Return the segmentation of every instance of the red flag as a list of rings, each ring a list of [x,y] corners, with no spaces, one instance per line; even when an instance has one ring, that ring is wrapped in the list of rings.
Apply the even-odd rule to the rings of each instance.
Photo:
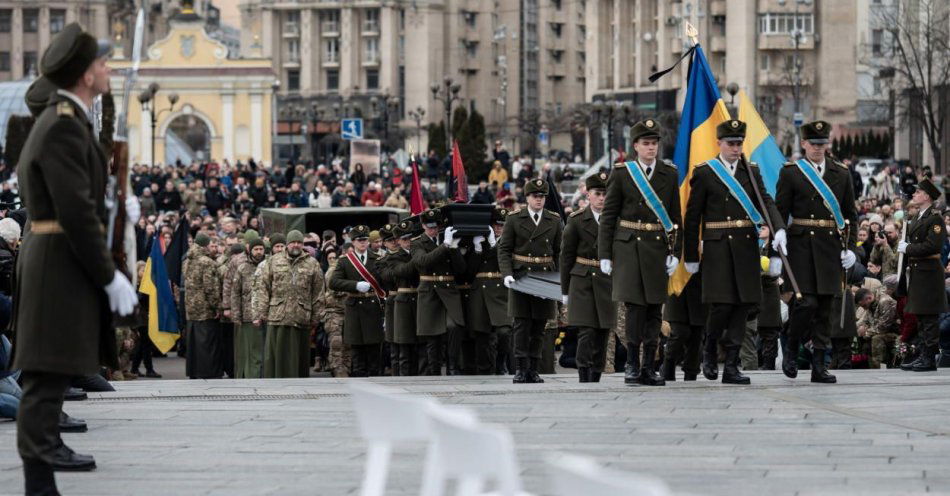
[[[468,203],[469,199],[467,178],[457,140],[453,142],[452,176],[456,182],[456,191],[453,201],[459,203]]]
[[[418,172],[417,161],[411,158],[412,176],[410,188],[410,211],[412,215],[416,215],[424,211],[427,207],[421,192],[421,185]]]

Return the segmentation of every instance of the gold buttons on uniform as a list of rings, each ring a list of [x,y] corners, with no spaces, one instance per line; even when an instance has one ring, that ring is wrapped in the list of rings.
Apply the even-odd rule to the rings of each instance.
[[[815,233],[814,231],[810,231],[810,235],[812,235],[812,237]]]
[[[728,235],[728,239],[733,239],[733,236],[732,235]]]

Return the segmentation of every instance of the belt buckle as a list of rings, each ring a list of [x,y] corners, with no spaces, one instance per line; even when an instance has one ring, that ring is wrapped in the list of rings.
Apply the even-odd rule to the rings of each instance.
[[[735,227],[738,228],[742,227],[742,220],[736,220],[735,223]]]
[[[539,264],[540,262],[540,257],[534,257],[533,259],[534,263]]]

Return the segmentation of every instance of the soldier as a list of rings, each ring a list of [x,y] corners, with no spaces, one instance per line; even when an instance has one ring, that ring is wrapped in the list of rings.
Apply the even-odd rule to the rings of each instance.
[[[90,110],[94,97],[109,91],[109,41],[98,41],[72,22],[52,39],[41,60],[42,81],[51,81],[58,88],[38,117],[22,150],[17,168],[21,198],[30,211],[30,221],[17,262],[17,285],[14,291],[14,317],[12,325],[16,335],[12,369],[22,369],[22,396],[17,417],[17,445],[23,464],[26,494],[57,494],[53,470],[94,470],[95,462],[91,456],[76,454],[61,441],[59,425],[64,393],[72,377],[96,373],[101,364],[117,369],[115,339],[110,310],[124,316],[132,314],[137,301],[136,291],[112,261],[104,233],[109,218],[104,204],[107,162],[92,131]]]
[[[323,324],[328,339],[329,351],[328,361],[332,376],[338,378],[349,377],[351,359],[349,346],[343,341],[343,333],[345,308],[344,304],[346,293],[330,289],[328,284],[338,264],[338,259],[332,250],[328,254],[328,269],[325,279],[325,287],[321,299],[320,320]]]
[[[938,315],[947,311],[947,298],[944,289],[944,274],[940,258],[942,246],[946,243],[946,227],[939,211],[932,206],[940,197],[940,192],[930,179],[925,179],[918,184],[911,201],[920,209],[918,215],[912,219],[907,231],[907,237],[898,243],[898,252],[905,255],[905,272],[907,297],[906,312],[916,314],[919,342],[922,350],[917,359],[909,364],[900,366],[902,370],[923,371],[933,371],[937,369],[935,358],[938,352]]]
[[[567,307],[567,325],[579,327],[576,360],[580,382],[599,382],[606,360],[606,347],[610,330],[615,321],[616,309],[611,297],[612,280],[600,270],[597,245],[599,225],[605,201],[608,175],[604,172],[589,176],[586,180],[588,207],[572,213],[564,230],[559,264],[563,304]]]
[[[662,368],[662,374],[665,381],[675,381],[675,367],[682,360],[683,381],[695,381],[700,371],[700,355],[703,333],[708,314],[707,307],[702,301],[702,269],[689,278],[688,282],[679,295],[670,294],[663,310],[663,319],[670,324],[671,331],[666,346]]]
[[[254,323],[253,307],[252,302],[257,271],[264,258],[265,251],[263,241],[258,237],[253,237],[248,242],[247,255],[234,271],[232,282],[229,286],[231,302],[230,307],[230,314],[235,326],[236,361],[235,368],[236,378],[262,378],[265,335],[262,328]]]
[[[668,278],[678,266],[679,241],[675,232],[681,222],[678,172],[671,162],[657,160],[660,126],[651,118],[635,124],[630,134],[638,160],[615,165],[608,181],[607,195],[599,231],[598,249],[601,269],[604,274],[611,275],[615,261],[617,272],[613,278],[613,299],[626,305],[626,343],[628,352],[625,370],[625,383],[661,386],[666,382],[654,372],[653,358],[657,350],[661,323],[662,305],[667,299]],[[642,343],[645,357],[641,366],[639,362],[639,351]]]
[[[395,282],[387,277],[387,267],[390,262],[389,255],[398,254],[399,250],[393,231],[394,225],[387,224],[380,229],[371,233],[370,243],[372,247],[372,233],[377,233],[381,240],[383,248],[377,262],[379,266],[381,277],[380,282],[388,294],[396,290]],[[399,371],[396,365],[397,359],[394,341],[394,313],[395,303],[394,298],[387,298],[385,303],[383,359],[388,351],[391,376],[399,376]]]
[[[221,353],[224,373],[232,379],[237,377],[236,369],[240,364],[237,358],[238,344],[235,338],[236,328],[231,315],[231,281],[238,265],[246,260],[246,247],[240,243],[232,243],[227,249],[223,259],[218,260],[218,270],[220,279],[222,283],[222,293],[221,332],[222,340]]]
[[[267,325],[264,351],[263,374],[265,378],[309,377],[309,343],[310,329],[316,326],[318,321],[320,296],[324,287],[324,276],[318,262],[303,251],[303,236],[300,231],[292,230],[286,236],[286,249],[274,255],[261,266],[253,300],[255,326]]]
[[[831,310],[834,297],[842,294],[844,272],[854,265],[856,257],[853,251],[857,239],[855,203],[852,176],[845,166],[827,155],[831,125],[823,120],[803,124],[800,129],[805,157],[795,162],[786,163],[780,172],[776,195],[776,203],[782,220],[792,218],[788,234],[788,259],[802,295],[790,311],[787,345],[783,358],[782,368],[787,378],[797,377],[796,349],[810,337],[813,347],[811,370],[811,382],[824,383],[836,383],[836,377],[828,373],[824,361],[827,349],[831,347]]]
[[[775,370],[775,362],[777,355],[778,340],[782,325],[780,300],[779,281],[780,273],[770,273],[769,269],[776,268],[766,256],[769,252],[767,242],[770,236],[767,228],[762,228],[759,235],[763,254],[761,266],[762,301],[755,310],[754,314],[750,313],[740,353],[741,364],[744,370],[757,370],[759,366],[759,351],[756,344],[757,339],[761,344],[762,370]]]
[[[721,341],[727,354],[722,382],[728,384],[749,384],[751,379],[741,374],[738,367],[739,353],[749,311],[761,301],[760,260],[757,228],[765,222],[762,212],[767,209],[776,231],[775,239],[781,249],[784,244],[784,223],[764,186],[758,166],[742,157],[742,143],[745,137],[746,123],[736,120],[728,120],[717,126],[717,138],[720,151],[719,156],[695,167],[690,184],[691,188],[684,221],[684,250],[687,272],[696,274],[700,267],[699,244],[702,230],[703,262],[702,301],[709,304],[704,354],[703,375],[710,380],[718,379],[718,345]],[[756,190],[762,195],[762,202],[758,200]]]
[[[447,333],[447,375],[458,375],[458,368],[462,337],[465,330],[461,297],[456,285],[455,275],[465,271],[465,262],[458,248],[460,239],[455,234],[455,229],[450,226],[445,229],[443,239],[439,243],[439,227],[443,220],[442,213],[437,209],[431,209],[421,213],[424,233],[413,241],[411,247],[412,260],[420,276],[417,306],[417,335],[425,338],[428,368],[427,375],[441,375],[441,345]]]
[[[366,377],[379,374],[380,344],[384,339],[383,320],[383,304],[386,294],[380,283],[380,275],[376,254],[369,250],[369,237],[370,229],[363,224],[353,228],[349,234],[354,248],[340,260],[329,283],[330,289],[346,292],[344,330],[344,342],[352,347],[352,364],[351,375],[355,377]]]
[[[383,271],[383,279],[391,281],[394,287],[394,294],[386,300],[394,300],[393,331],[393,348],[396,354],[393,363],[394,375],[407,376],[419,375],[416,344],[417,340],[416,333],[417,312],[418,272],[412,262],[411,247],[413,234],[412,223],[408,221],[401,221],[392,231],[398,245],[398,250],[388,255],[386,267]]]
[[[502,276],[498,266],[497,242],[503,230],[508,210],[497,206],[493,211],[487,237],[481,235],[473,237],[473,248],[466,261],[466,267],[473,281],[469,302],[467,323],[474,334],[475,344],[474,354],[476,373],[481,376],[496,373],[499,356],[505,357],[510,347],[511,320],[508,316],[507,307],[508,290],[502,285]]]
[[[185,300],[189,326],[186,361],[186,375],[193,379],[221,378],[223,371],[220,330],[221,288],[218,266],[213,257],[210,237],[200,232],[195,238],[193,246],[188,251],[183,272],[184,289],[187,296]]]
[[[854,298],[858,306],[864,309],[864,315],[857,323],[857,332],[860,337],[869,339],[871,346],[871,355],[869,359],[869,369],[879,369],[882,364],[889,366],[893,359],[893,349],[899,335],[899,326],[896,312],[897,302],[887,294],[886,290],[876,291],[861,287],[855,294]],[[889,284],[885,281],[885,287]]]
[[[275,233],[269,236],[270,246],[270,256],[275,255],[284,251],[286,246],[286,236],[282,233]]]
[[[498,259],[505,286],[511,288],[515,281],[529,272],[555,272],[559,254],[563,227],[561,218],[557,213],[543,209],[548,191],[548,183],[536,178],[525,185],[527,207],[508,215],[501,238],[498,243]],[[517,362],[513,383],[541,383],[545,381],[538,375],[538,369],[546,321],[556,316],[556,302],[509,289],[508,304],[508,314],[513,319],[514,355]]]

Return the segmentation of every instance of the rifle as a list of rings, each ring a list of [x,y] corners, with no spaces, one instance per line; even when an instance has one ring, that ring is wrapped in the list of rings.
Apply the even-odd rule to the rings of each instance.
[[[846,310],[846,304],[845,299],[847,296],[848,291],[849,269],[845,269],[843,272],[842,281],[842,298],[840,319],[839,323],[841,328],[843,329],[845,324]],[[843,252],[848,250],[848,242],[851,226],[850,221],[846,219],[845,222],[845,227],[841,232],[842,237],[841,239]]]

